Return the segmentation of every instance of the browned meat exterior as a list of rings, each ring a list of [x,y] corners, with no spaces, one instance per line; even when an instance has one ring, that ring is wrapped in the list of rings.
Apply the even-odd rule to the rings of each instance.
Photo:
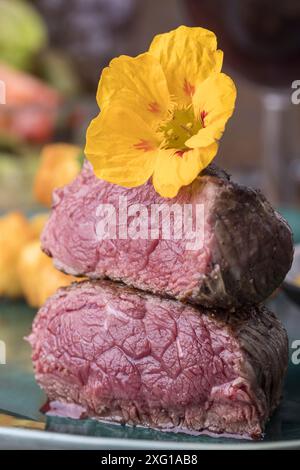
[[[29,338],[33,351],[32,357],[37,381],[47,394],[54,410],[60,414],[82,417],[88,416],[106,420],[136,425],[142,425],[170,431],[224,433],[260,439],[266,422],[280,400],[283,381],[288,359],[288,349],[286,332],[273,314],[263,307],[250,307],[246,310],[238,310],[234,316],[221,312],[207,310],[149,294],[109,281],[86,281],[58,291],[40,310],[33,324],[33,331]]]
[[[269,296],[281,283],[290,267],[293,253],[292,235],[287,223],[277,214],[259,192],[230,182],[224,173],[211,168],[207,170],[189,186],[182,189],[175,199],[161,199],[150,182],[141,187],[128,189],[113,185],[96,178],[90,165],[86,163],[84,168],[76,180],[66,187],[55,191],[51,217],[42,235],[42,249],[52,257],[57,268],[71,274],[93,278],[118,280],[140,289],[210,307],[228,308],[258,303]],[[201,227],[204,233],[203,246],[197,250],[188,248],[185,239],[163,239],[160,218],[159,239],[119,239],[99,239],[97,232],[97,212],[100,204],[111,204],[119,217],[119,197],[127,197],[128,205],[143,204],[149,211],[153,204],[163,204],[170,209],[173,204],[182,207],[186,204],[192,205],[194,221],[196,204],[204,206],[204,218]],[[122,222],[117,218],[117,235]]]

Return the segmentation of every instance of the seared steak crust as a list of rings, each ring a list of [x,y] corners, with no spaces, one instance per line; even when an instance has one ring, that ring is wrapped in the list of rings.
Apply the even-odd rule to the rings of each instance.
[[[207,311],[204,307],[199,308],[149,294],[109,281],[86,281],[60,290],[46,302],[37,315],[29,340],[33,349],[33,362],[37,381],[47,394],[54,408],[68,415],[73,407],[83,417],[87,416],[129,424],[151,426],[160,429],[196,433],[206,432],[226,433],[260,439],[267,420],[279,402],[288,359],[287,336],[279,321],[265,307],[250,307],[246,309],[237,309],[235,316],[216,310]]]
[[[282,282],[291,265],[293,257],[293,241],[291,231],[287,223],[280,214],[276,212],[260,192],[234,183],[221,181],[219,190],[212,210],[210,222],[214,228],[214,248],[212,252],[211,269],[206,273],[198,293],[191,294],[191,300],[194,301],[194,296],[203,305],[210,306],[229,307],[236,304],[245,305],[253,303],[258,303],[267,298]]]

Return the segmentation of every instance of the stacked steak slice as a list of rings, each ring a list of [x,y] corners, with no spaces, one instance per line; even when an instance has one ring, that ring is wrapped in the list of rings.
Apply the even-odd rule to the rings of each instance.
[[[56,267],[68,273],[88,277],[92,279],[61,289],[42,307],[35,320],[30,340],[33,350],[33,361],[37,380],[50,399],[52,412],[79,417],[90,417],[123,423],[144,425],[160,429],[196,433],[228,434],[260,439],[266,422],[279,402],[288,358],[286,333],[276,317],[264,307],[257,304],[271,294],[282,281],[291,264],[293,252],[291,231],[286,223],[272,208],[260,193],[232,183],[224,172],[209,168],[172,200],[162,199],[156,194],[150,182],[140,188],[126,189],[96,179],[89,164],[85,164],[81,173],[73,183],[55,191],[51,216],[42,236],[42,245],[45,252],[53,257]],[[146,209],[162,204],[170,211],[189,205],[197,235],[201,232],[201,245],[192,248],[183,237],[167,239],[163,236],[163,218],[158,219],[158,238],[114,236],[132,224],[132,215],[124,221],[119,199],[126,198],[128,207],[141,203]],[[115,208],[116,231],[111,238],[99,236],[99,206]],[[203,208],[201,223],[194,219],[198,204]]]
[[[37,379],[52,403],[52,409],[67,415],[74,413],[73,404],[77,404],[77,413],[83,417],[89,416],[125,423],[146,425],[165,430],[178,430],[194,433],[205,432],[235,434],[256,438],[260,437],[265,423],[270,414],[279,403],[288,354],[286,333],[275,316],[262,307],[251,307],[238,309],[233,317],[222,311],[209,311],[203,307],[196,308],[190,305],[148,294],[109,281],[93,282],[86,281],[58,291],[41,309],[34,323],[30,341],[33,348],[33,360]]]
[[[183,188],[175,199],[163,199],[155,191],[151,182],[141,187],[126,189],[95,178],[91,165],[87,163],[79,177],[71,184],[55,191],[52,215],[42,236],[42,249],[53,258],[57,268],[73,275],[119,280],[137,288],[211,307],[223,308],[260,302],[270,295],[280,285],[291,265],[293,248],[291,232],[286,223],[259,192],[231,183],[224,173],[209,169],[189,186]],[[204,218],[200,228],[203,245],[198,249],[187,249],[187,239],[151,239],[150,234],[147,239],[116,238],[100,239],[97,230],[100,219],[99,208],[109,204],[116,208],[116,236],[120,231],[119,209],[122,198],[126,198],[128,207],[141,203],[147,209],[160,204],[170,208],[175,204],[181,206],[190,204],[193,208],[192,214],[195,220],[196,204],[204,208]],[[160,232],[162,229],[162,218],[158,218]]]

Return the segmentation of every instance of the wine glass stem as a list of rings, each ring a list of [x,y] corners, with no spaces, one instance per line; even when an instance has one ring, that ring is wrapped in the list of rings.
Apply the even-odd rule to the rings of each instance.
[[[262,151],[263,157],[263,175],[262,188],[266,196],[272,204],[277,205],[283,202],[287,202],[292,188],[289,188],[288,177],[289,179],[288,170],[289,166],[287,160],[288,156],[284,148],[284,131],[286,114],[289,108],[290,104],[289,96],[285,93],[277,92],[268,92],[263,95],[263,109],[262,132],[263,147]]]

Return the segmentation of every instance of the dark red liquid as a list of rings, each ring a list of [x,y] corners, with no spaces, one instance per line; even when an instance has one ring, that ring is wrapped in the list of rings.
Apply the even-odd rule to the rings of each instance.
[[[293,80],[300,79],[300,0],[185,0],[194,25],[205,27],[215,32],[218,38],[218,46],[225,52],[225,63],[230,65],[248,79],[268,86],[290,88]]]

